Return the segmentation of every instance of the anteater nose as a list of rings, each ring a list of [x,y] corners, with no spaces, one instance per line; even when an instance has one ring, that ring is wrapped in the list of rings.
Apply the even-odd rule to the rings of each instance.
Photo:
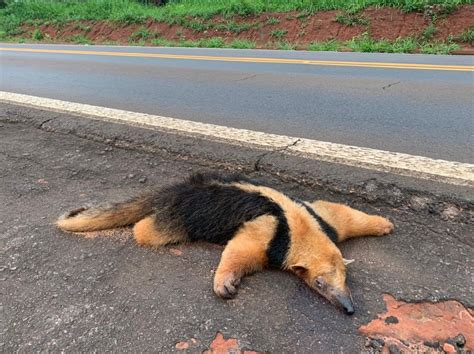
[[[352,305],[348,306],[346,306],[345,305],[344,310],[347,315],[353,315],[355,311]]]

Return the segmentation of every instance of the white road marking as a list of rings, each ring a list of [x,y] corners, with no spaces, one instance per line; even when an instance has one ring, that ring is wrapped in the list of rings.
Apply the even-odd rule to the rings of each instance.
[[[128,124],[137,125],[161,131],[171,131],[182,135],[195,136],[214,141],[223,141],[235,145],[254,146],[269,150],[286,148],[283,153],[329,162],[335,162],[341,164],[425,179],[434,180],[452,184],[474,186],[474,164],[433,159],[426,157],[326,142],[309,139],[280,135],[197,122],[173,118],[77,103],[0,91],[0,100],[7,102],[78,115],[90,118]]]

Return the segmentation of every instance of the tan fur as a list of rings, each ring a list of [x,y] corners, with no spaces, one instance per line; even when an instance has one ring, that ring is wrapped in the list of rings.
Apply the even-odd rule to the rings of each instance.
[[[294,201],[285,195],[271,188],[262,186],[257,186],[249,184],[234,184],[238,187],[249,192],[256,192],[266,196],[280,205],[284,211],[291,233],[291,239],[289,251],[285,263],[285,268],[294,272],[306,282],[313,287],[312,283],[317,276],[324,276],[326,281],[333,286],[345,290],[346,269],[343,263],[342,255],[340,251],[337,247],[322,231],[319,225],[304,207]],[[304,273],[299,270],[305,269]]]
[[[133,230],[135,239],[137,243],[144,246],[148,246],[157,248],[163,246],[167,244],[177,243],[183,241],[184,237],[178,233],[170,233],[163,230],[159,230],[155,220],[155,216],[149,216],[136,223]]]
[[[84,208],[77,210],[78,213],[73,212],[66,215],[57,220],[56,224],[60,229],[73,232],[92,231],[103,230],[122,226],[131,225],[140,220],[143,216],[141,215],[142,205],[140,201],[136,201],[116,208],[112,208],[104,210],[97,208],[88,209]]]
[[[374,215],[370,215],[354,209],[342,204],[338,204],[325,201],[316,201],[311,204],[319,215],[327,222],[335,228],[338,232],[340,241],[350,238],[365,236],[381,236],[390,233],[394,228],[392,223],[385,218]]]
[[[236,293],[236,287],[240,283],[240,279],[245,275],[262,269],[267,263],[266,249],[274,234],[277,222],[274,216],[264,215],[252,221],[245,223],[228,243],[222,254],[220,263],[217,269],[214,280],[214,290],[217,295],[225,298],[230,297]]]
[[[345,283],[346,271],[341,252],[322,230],[320,225],[304,206],[272,188],[245,183],[232,183],[233,186],[252,193],[259,193],[273,201],[283,209],[290,231],[290,244],[283,268],[293,272],[331,301],[339,294],[351,297]],[[267,254],[269,243],[273,239],[278,222],[274,216],[263,215],[242,225],[231,240],[226,245],[214,278],[214,290],[217,295],[227,299],[235,294],[242,277],[265,267],[268,263]],[[136,223],[134,227],[134,236],[138,244],[153,247],[160,247],[167,244],[181,242],[186,239],[185,230],[169,229],[169,225],[158,225],[156,221],[157,214],[147,216],[143,214],[143,201],[138,200],[125,205],[104,209],[78,210],[59,220],[57,224],[61,229],[69,231],[88,231],[99,230]],[[369,235],[384,235],[393,231],[393,224],[383,217],[367,214],[344,205],[322,201],[305,204],[314,209],[320,217],[337,230],[340,242],[348,238]],[[315,284],[322,279],[329,290],[316,289]]]

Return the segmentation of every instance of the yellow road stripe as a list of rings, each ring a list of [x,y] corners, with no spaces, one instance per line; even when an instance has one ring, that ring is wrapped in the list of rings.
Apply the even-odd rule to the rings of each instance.
[[[458,65],[411,64],[407,63],[362,62],[352,61],[338,61],[316,60],[274,58],[242,57],[208,56],[196,55],[185,55],[152,53],[128,52],[95,51],[85,50],[67,50],[20,48],[0,48],[0,51],[37,53],[61,54],[88,55],[127,57],[153,58],[170,59],[211,61],[234,62],[261,63],[288,64],[311,65],[330,66],[353,67],[381,68],[396,69],[427,70],[456,71],[461,71],[474,72],[474,66]]]

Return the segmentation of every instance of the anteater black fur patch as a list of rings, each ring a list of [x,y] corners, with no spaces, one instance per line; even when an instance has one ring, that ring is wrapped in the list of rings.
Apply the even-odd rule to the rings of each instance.
[[[249,192],[227,184],[234,183],[257,183],[239,175],[222,176],[211,174],[195,174],[186,181],[161,190],[156,195],[154,201],[154,210],[156,214],[156,225],[166,225],[172,229],[184,231],[189,241],[196,241],[200,240],[220,244],[226,244],[244,223],[253,220],[262,215],[271,215],[277,217],[278,225],[274,237],[267,251],[270,266],[281,267],[286,257],[290,240],[288,224],[283,210],[279,205],[260,193]]]

